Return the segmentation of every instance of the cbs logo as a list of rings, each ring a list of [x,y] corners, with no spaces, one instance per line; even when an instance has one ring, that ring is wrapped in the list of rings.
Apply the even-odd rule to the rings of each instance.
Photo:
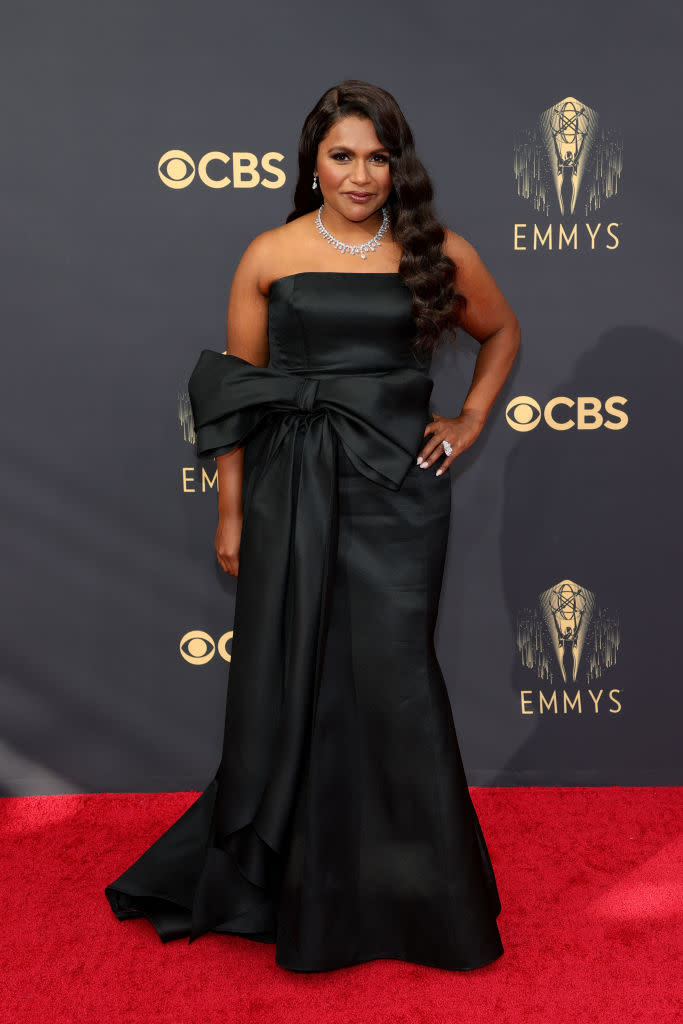
[[[600,399],[592,397],[578,397],[574,399],[562,396],[553,398],[542,408],[536,400],[529,396],[517,396],[508,403],[505,414],[508,425],[513,429],[520,432],[527,432],[537,428],[542,418],[551,429],[563,431],[575,428],[579,430],[591,430],[603,427],[612,430],[621,430],[628,424],[628,415],[619,408],[627,403],[627,399],[621,396],[612,396],[605,400],[604,406]]]
[[[178,647],[182,658],[193,666],[199,666],[207,664],[217,652],[220,657],[227,662],[231,662],[231,655],[227,649],[227,644],[233,637],[233,630],[223,633],[216,644],[209,634],[201,630],[191,630],[182,636]]]
[[[272,152],[264,154],[259,164],[258,158],[253,153],[233,152],[231,156],[220,151],[212,151],[203,155],[197,164],[189,154],[180,150],[170,150],[165,153],[158,162],[158,173],[162,182],[171,189],[183,189],[189,186],[197,175],[205,186],[215,189],[227,188],[230,184],[235,188],[253,188],[260,184],[266,188],[275,189],[283,186],[286,179],[284,172],[274,164],[284,159],[283,154]],[[263,178],[263,172],[273,176]]]

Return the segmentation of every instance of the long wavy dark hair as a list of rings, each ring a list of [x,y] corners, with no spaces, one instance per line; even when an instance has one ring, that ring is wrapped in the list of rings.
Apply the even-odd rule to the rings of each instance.
[[[335,123],[352,114],[369,118],[373,122],[379,142],[388,149],[392,186],[386,205],[393,237],[403,250],[398,272],[413,294],[411,313],[417,328],[417,336],[413,345],[415,349],[430,355],[439,347],[445,330],[454,333],[467,300],[453,286],[456,264],[442,251],[445,233],[432,208],[433,188],[427,171],[416,155],[413,134],[396,100],[386,90],[365,81],[348,79],[328,89],[306,117],[300,136],[298,159],[299,174],[294,195],[294,207],[285,220],[289,222],[322,206],[320,189],[312,190],[313,171],[320,143]]]

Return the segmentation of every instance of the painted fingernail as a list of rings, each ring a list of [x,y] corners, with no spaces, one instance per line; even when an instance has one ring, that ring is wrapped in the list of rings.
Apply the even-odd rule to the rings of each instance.
[[[423,461],[423,457],[422,456],[418,456],[416,461],[419,466],[422,461]]]
[[[442,469],[438,469],[435,474],[437,476],[441,474],[442,473]]]
[[[425,460],[421,462],[420,467],[421,468],[428,468],[428,462],[429,461]]]

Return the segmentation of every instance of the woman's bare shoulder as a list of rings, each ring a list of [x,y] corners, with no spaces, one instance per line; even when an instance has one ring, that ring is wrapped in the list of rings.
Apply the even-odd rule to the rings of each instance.
[[[448,227],[444,226],[445,237],[442,249],[457,265],[466,264],[470,264],[478,259],[478,253],[474,245],[463,236],[457,233]]]
[[[292,256],[298,252],[309,236],[310,228],[308,222],[314,214],[306,214],[293,221],[265,230],[254,237],[245,250],[239,262],[236,273],[243,277],[248,277],[262,295],[267,295],[274,280],[288,273],[288,266],[292,264]]]

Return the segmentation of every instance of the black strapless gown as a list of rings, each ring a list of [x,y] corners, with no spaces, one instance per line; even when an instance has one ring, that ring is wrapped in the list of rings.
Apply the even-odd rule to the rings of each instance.
[[[236,356],[203,350],[188,382],[200,458],[208,458],[245,444],[244,515],[222,756],[214,778],[189,809],[104,891],[118,919],[146,916],[164,942],[214,931],[275,943],[275,962],[294,971],[326,970],[380,958],[393,958],[449,969],[467,970],[490,963],[504,952],[496,920],[501,908],[494,872],[465,778],[449,698],[433,643],[448,538],[451,496],[450,474],[421,469],[415,462],[430,415],[430,363],[408,350],[415,335],[409,288],[395,273],[307,272],[281,277],[271,286],[269,316],[270,363],[258,368]]]

